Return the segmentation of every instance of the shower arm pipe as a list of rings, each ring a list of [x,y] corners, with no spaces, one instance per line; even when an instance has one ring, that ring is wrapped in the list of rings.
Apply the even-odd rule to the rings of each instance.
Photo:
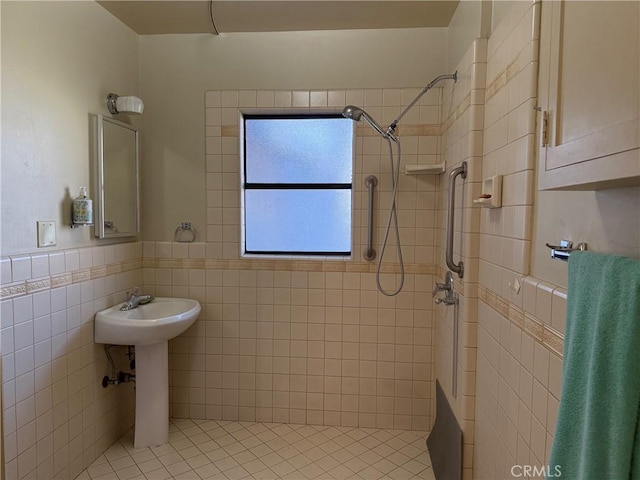
[[[425,93],[432,88],[438,83],[443,80],[453,79],[457,83],[458,74],[457,70],[452,74],[447,74],[441,75],[437,77],[424,88],[400,114],[389,126],[386,133],[389,135],[394,135],[396,127],[399,122],[405,115],[408,111],[412,109],[414,105],[418,102]]]
[[[448,268],[455,273],[457,273],[459,278],[463,278],[464,272],[464,266],[461,260],[457,265],[453,260],[453,245],[455,201],[455,179],[459,176],[466,180],[467,170],[467,163],[465,160],[460,167],[453,169],[449,175],[448,190],[447,220],[446,241],[446,263]]]

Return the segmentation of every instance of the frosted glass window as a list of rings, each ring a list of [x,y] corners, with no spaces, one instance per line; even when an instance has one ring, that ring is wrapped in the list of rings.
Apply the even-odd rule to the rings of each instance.
[[[352,178],[354,127],[352,121],[336,115],[278,116],[261,116],[245,115],[244,120],[244,213],[245,253],[254,254],[347,255],[351,254]]]
[[[247,229],[246,242],[246,251],[318,253],[338,253],[346,254],[350,253],[351,221],[351,190],[259,190],[246,190],[245,204],[247,225],[252,227]]]
[[[351,177],[353,130],[353,120],[343,118],[247,118],[245,122],[245,135],[247,182],[264,183],[351,183]]]

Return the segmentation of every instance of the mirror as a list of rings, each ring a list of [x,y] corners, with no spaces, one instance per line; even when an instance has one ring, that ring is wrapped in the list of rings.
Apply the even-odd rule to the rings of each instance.
[[[98,114],[97,138],[97,204],[95,222],[95,235],[100,238],[107,238],[131,236],[138,235],[140,230],[139,207],[139,133],[138,128]]]

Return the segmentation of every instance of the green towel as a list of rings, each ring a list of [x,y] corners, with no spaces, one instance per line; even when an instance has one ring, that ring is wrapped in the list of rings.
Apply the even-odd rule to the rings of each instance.
[[[617,480],[640,479],[640,432],[638,418],[640,410],[640,262],[629,258],[585,252],[573,252],[569,259],[569,280],[562,378],[562,393],[553,447],[549,464],[550,478],[558,465],[562,480]]]

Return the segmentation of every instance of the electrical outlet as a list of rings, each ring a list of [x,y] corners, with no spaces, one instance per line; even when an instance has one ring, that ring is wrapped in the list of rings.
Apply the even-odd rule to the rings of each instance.
[[[56,223],[52,221],[37,221],[38,243],[38,247],[47,247],[56,245]]]

